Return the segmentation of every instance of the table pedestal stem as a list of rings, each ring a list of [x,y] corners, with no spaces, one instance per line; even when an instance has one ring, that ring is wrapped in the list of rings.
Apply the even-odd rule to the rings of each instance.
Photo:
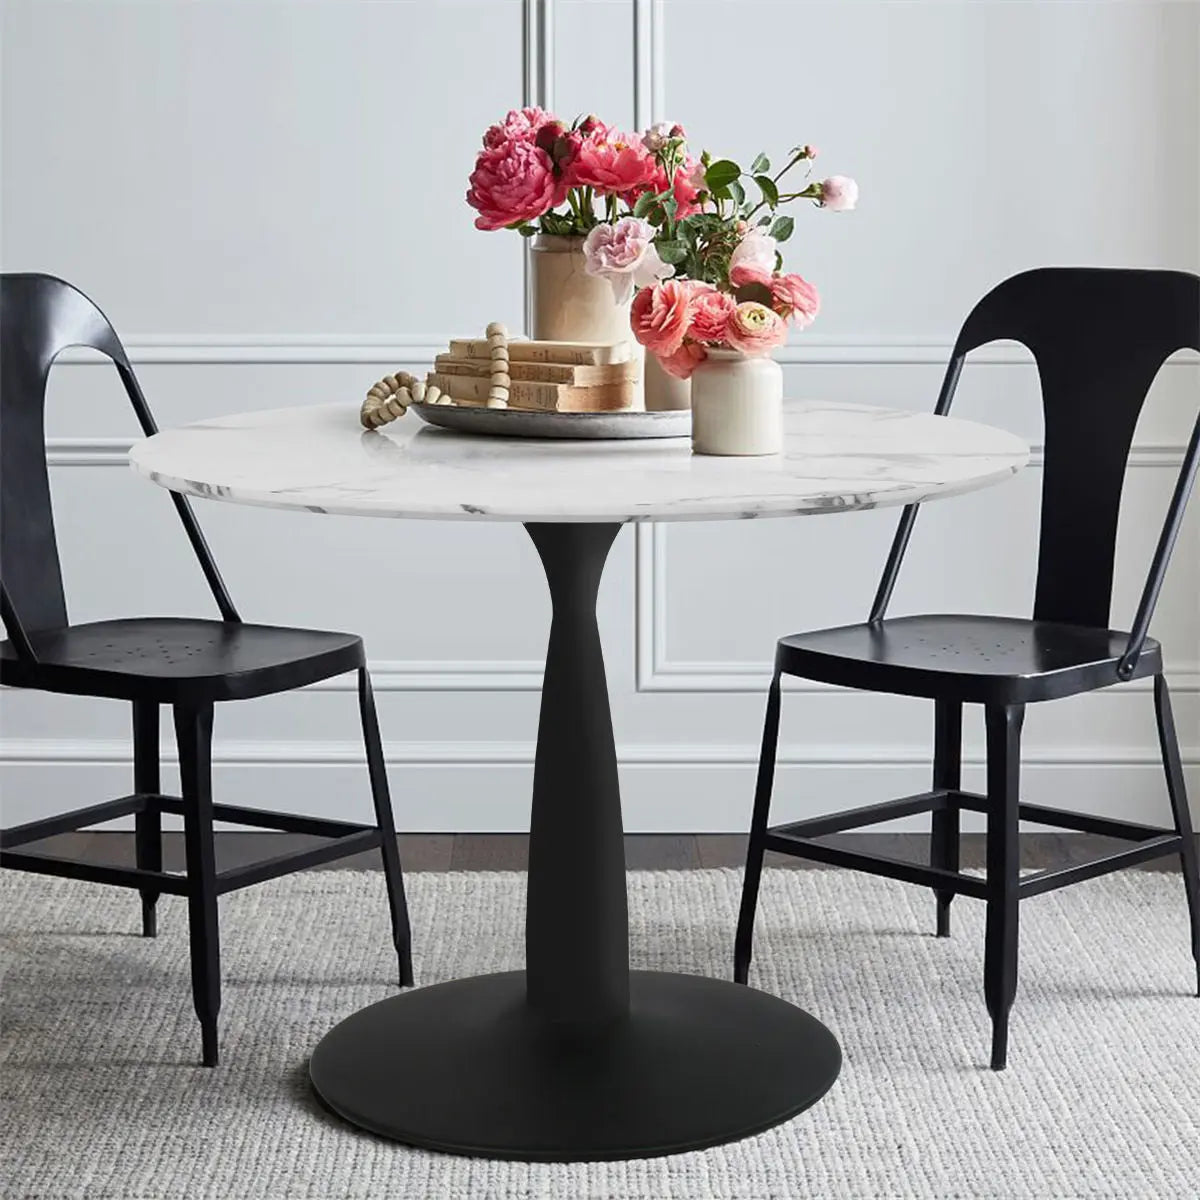
[[[623,834],[617,764],[603,658],[595,612],[597,592],[606,558],[620,525],[531,524],[526,526],[545,567],[553,608],[543,687],[533,785],[526,934],[527,992],[530,1005],[542,1018],[558,1025],[597,1026],[625,1017],[629,1008],[628,930]]]

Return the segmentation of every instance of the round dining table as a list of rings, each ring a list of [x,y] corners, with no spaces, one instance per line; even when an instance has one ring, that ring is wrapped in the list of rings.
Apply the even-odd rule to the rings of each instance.
[[[552,603],[532,790],[524,970],[452,980],[403,992],[347,1016],[313,1048],[309,1069],[312,1086],[327,1107],[364,1130],[416,1146],[503,1159],[571,1161],[636,1158],[697,1149],[745,1137],[785,1121],[821,1099],[839,1075],[842,1052],[833,1034],[816,1018],[777,996],[715,977],[631,970],[618,768],[596,611],[597,590],[609,550],[622,523],[820,515],[948,497],[1008,479],[1027,463],[1029,446],[1006,431],[947,417],[845,404],[788,404],[782,454],[753,458],[695,456],[687,439],[599,441],[482,437],[425,426],[413,413],[376,431],[363,431],[354,404],[246,412],[160,432],[131,448],[133,470],[172,491],[234,503],[369,517],[522,522],[541,557]]]

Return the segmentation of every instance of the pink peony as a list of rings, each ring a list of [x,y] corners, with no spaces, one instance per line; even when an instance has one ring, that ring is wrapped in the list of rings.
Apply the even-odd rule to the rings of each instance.
[[[555,178],[551,159],[531,141],[515,140],[480,152],[469,181],[471,186],[466,195],[467,202],[481,214],[475,219],[475,227],[484,230],[495,230],[541,217],[565,197],[565,187]]]
[[[492,149],[509,143],[515,140],[531,140],[542,126],[553,119],[550,114],[537,107],[528,107],[518,110],[511,110],[502,122],[491,125],[484,135],[483,142],[485,148]]]
[[[676,171],[672,189],[677,205],[675,218],[679,220],[698,212],[701,207],[697,202],[700,189],[693,185],[693,177],[695,166],[694,161],[689,157]],[[621,199],[632,209],[641,195],[647,192],[658,194],[667,190],[667,179],[665,170],[661,164],[656,163],[654,173],[645,183],[622,194]]]
[[[797,274],[786,274],[772,278],[768,285],[771,291],[773,306],[785,319],[792,319],[801,330],[807,328],[819,314],[820,300],[816,287]]]
[[[768,284],[774,272],[777,250],[776,240],[760,227],[754,227],[747,231],[731,255],[729,266],[729,282],[735,287],[753,283]]]
[[[670,279],[641,290],[634,298],[631,311],[631,325],[635,339],[661,359],[672,355],[679,350],[690,321],[690,302],[691,290],[687,281]]]
[[[765,305],[750,300],[737,305],[726,326],[726,339],[732,347],[748,355],[764,355],[787,340],[787,326],[783,318]]]
[[[849,211],[856,207],[859,189],[855,179],[843,176],[834,176],[822,181],[820,205],[833,211]]]
[[[669,374],[680,379],[689,379],[696,367],[707,358],[707,352],[703,346],[693,341],[684,341],[674,353],[666,356],[656,355],[661,366]]]
[[[566,127],[560,120],[549,119],[537,131],[533,141],[552,161],[556,177],[560,178],[564,176],[577,156],[584,137],[579,133]]]
[[[625,217],[612,224],[598,224],[588,233],[583,246],[587,274],[608,279],[612,285],[616,302],[622,304],[629,300],[635,287],[647,287],[672,274],[673,268],[662,261],[653,242],[655,230],[648,222],[632,217]]]
[[[593,187],[602,195],[614,194],[621,195],[643,187],[652,180],[658,165],[637,134],[623,134],[598,126],[595,132],[583,139],[578,152],[566,177],[571,187]]]
[[[737,306],[733,296],[704,283],[693,283],[691,299],[691,323],[687,333],[689,337],[699,342],[719,343],[724,341],[727,322]]]

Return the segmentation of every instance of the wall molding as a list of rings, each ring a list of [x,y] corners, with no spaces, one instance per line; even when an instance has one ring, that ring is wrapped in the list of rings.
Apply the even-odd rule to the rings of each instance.
[[[358,333],[287,332],[271,334],[133,333],[123,342],[133,364],[192,365],[429,364],[457,333],[419,332],[407,335]],[[883,335],[843,336],[803,334],[778,350],[775,357],[785,365],[946,365],[952,350],[952,343],[943,339]],[[983,347],[969,355],[969,365],[1034,367],[1033,360],[1023,346],[1002,342]],[[107,365],[109,360],[97,352],[75,347],[64,352],[57,361],[71,365]],[[1175,356],[1167,360],[1166,367],[1200,369],[1200,357]]]
[[[633,0],[632,8],[633,28],[633,53],[632,70],[634,125],[637,130],[642,131],[665,119],[665,14],[663,0]]]
[[[637,692],[680,692],[709,694],[744,693],[765,694],[773,672],[770,661],[710,660],[670,660],[666,654],[667,620],[667,567],[664,532],[655,524],[639,524],[636,528],[635,552],[636,556],[635,684]],[[1200,693],[1200,661],[1179,663],[1168,669],[1172,690],[1179,694]],[[784,678],[784,690],[795,693],[808,694],[837,692],[863,694],[854,689],[814,681]],[[1153,680],[1146,678],[1115,686],[1121,693],[1150,692]],[[1151,465],[1179,465],[1175,462],[1165,464],[1156,461]]]
[[[365,765],[361,741],[218,740],[214,744],[214,766],[320,766]],[[533,766],[535,753],[534,742],[390,742],[385,743],[385,759],[390,765],[447,768]],[[127,741],[96,739],[0,739],[0,766],[132,766],[131,748]],[[618,762],[625,766],[663,767],[754,766],[758,761],[758,744],[628,743],[617,747]],[[856,744],[803,746],[781,744],[778,755],[779,765],[843,767],[848,766],[888,769],[929,764],[930,749],[926,744],[882,748]],[[1022,765],[1043,767],[1150,766],[1162,770],[1156,747],[1086,747],[1032,748],[1022,753]],[[1200,766],[1200,746],[1182,747],[1183,763],[1189,768]],[[969,767],[985,766],[983,753],[964,752],[963,763]],[[162,762],[177,765],[179,757],[164,738]]]

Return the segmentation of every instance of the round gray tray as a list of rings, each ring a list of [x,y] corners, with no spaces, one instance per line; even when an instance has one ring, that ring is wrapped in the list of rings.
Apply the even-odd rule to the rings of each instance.
[[[485,435],[551,439],[631,439],[691,437],[691,413],[689,409],[649,412],[636,411],[565,413],[414,403],[411,407],[426,423],[463,432]]]

